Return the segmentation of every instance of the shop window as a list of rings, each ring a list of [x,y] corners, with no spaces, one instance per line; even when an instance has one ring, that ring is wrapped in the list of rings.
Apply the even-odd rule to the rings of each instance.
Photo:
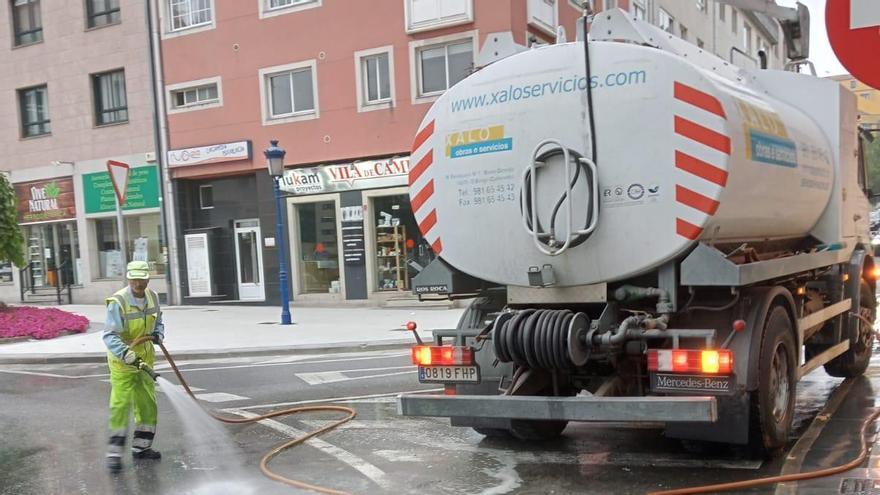
[[[422,238],[413,214],[408,195],[395,195],[373,198],[372,206],[375,235],[375,250],[376,290],[409,290],[412,278],[420,272],[434,257],[426,240]]]
[[[7,284],[13,282],[13,267],[11,262],[6,261],[4,262],[0,262],[0,284]]]
[[[213,198],[213,185],[200,185],[199,188],[199,193],[200,209],[211,209],[214,207]]]
[[[417,52],[418,80],[418,96],[429,96],[441,93],[469,75],[473,66],[473,39],[468,39],[420,48]]]
[[[76,222],[60,222],[28,225],[23,227],[26,246],[26,260],[31,268],[28,273],[32,279],[28,282],[34,287],[45,287],[75,285],[80,283],[82,267],[78,241]]]
[[[299,248],[298,272],[300,279],[300,292],[305,293],[338,293],[340,289],[340,274],[338,262],[339,258],[336,224],[336,207],[333,201],[298,204],[296,208],[298,218]]]
[[[87,19],[88,27],[93,28],[118,23],[121,19],[121,13],[119,4],[119,0],[86,0]]]
[[[50,134],[51,130],[48,102],[48,92],[46,84],[41,86],[26,89],[18,90],[22,131],[22,137],[32,137]]]
[[[165,272],[165,257],[160,248],[160,213],[154,213],[137,216],[126,216],[124,220],[125,225],[126,245],[129,259],[147,261],[150,267],[150,276],[163,276]],[[127,261],[123,259],[118,240],[116,218],[94,220],[99,269],[98,274],[99,278],[123,278]]]
[[[12,0],[12,18],[14,34],[14,46],[20,46],[39,42],[43,40],[43,34],[40,7],[40,0]]]
[[[128,118],[125,76],[123,70],[92,75],[93,83],[95,114],[95,121],[98,126],[103,125],[127,122]]]

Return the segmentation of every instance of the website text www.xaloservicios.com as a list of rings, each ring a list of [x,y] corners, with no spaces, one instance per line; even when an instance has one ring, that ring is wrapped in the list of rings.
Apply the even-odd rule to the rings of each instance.
[[[511,85],[505,88],[465,98],[454,99],[451,103],[452,112],[475,109],[508,102],[587,90],[587,77],[576,75],[568,78],[560,77],[553,81],[536,82],[524,85]],[[615,72],[604,75],[595,75],[590,78],[590,85],[591,89],[606,87],[629,86],[647,83],[647,74],[645,70],[635,70],[633,71]]]

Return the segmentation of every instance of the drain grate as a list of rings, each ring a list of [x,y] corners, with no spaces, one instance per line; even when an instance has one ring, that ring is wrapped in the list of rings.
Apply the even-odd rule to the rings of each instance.
[[[840,494],[851,495],[880,495],[880,480],[868,478],[844,478],[841,482],[839,492]]]

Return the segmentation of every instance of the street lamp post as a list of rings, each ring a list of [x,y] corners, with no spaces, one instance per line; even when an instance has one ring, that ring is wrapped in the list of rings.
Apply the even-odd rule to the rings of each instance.
[[[273,186],[276,206],[276,245],[278,250],[280,295],[282,307],[281,320],[281,325],[288,325],[292,324],[289,305],[288,276],[287,272],[286,253],[280,185],[283,175],[283,162],[286,151],[278,146],[278,140],[270,140],[271,146],[264,151],[267,162],[268,171],[274,182]]]

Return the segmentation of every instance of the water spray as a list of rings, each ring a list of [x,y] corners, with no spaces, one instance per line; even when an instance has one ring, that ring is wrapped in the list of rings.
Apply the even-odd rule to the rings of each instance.
[[[338,419],[323,427],[278,445],[273,448],[263,456],[260,462],[260,470],[267,477],[275,481],[297,488],[333,495],[351,495],[346,492],[287,478],[271,471],[268,467],[268,463],[276,456],[286,450],[302,443],[311,438],[332,430],[347,422],[351,421],[357,414],[355,410],[349,407],[328,405],[298,407],[272,411],[266,414],[249,418],[232,418],[218,415],[202,406],[195,397],[170,354],[162,343],[157,343],[180,383],[190,397],[210,416],[216,420],[229,424],[244,424],[258,422],[266,419],[296,414],[306,412],[336,412],[345,413],[344,417]],[[143,362],[139,360],[133,365],[148,374],[154,381],[158,379],[159,375]],[[146,342],[152,342],[152,337],[146,336],[134,340],[130,345],[134,346]]]

